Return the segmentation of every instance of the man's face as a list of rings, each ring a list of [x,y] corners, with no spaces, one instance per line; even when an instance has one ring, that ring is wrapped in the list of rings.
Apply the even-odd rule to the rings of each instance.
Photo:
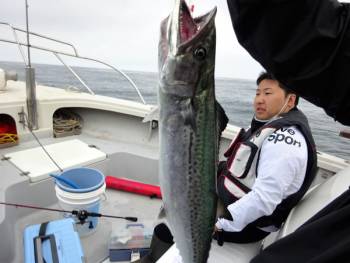
[[[284,90],[279,87],[278,82],[274,80],[265,79],[260,82],[257,88],[255,97],[254,102],[255,115],[257,119],[264,120],[268,120],[278,114],[286,102],[288,98],[286,95]],[[288,104],[285,109],[281,113],[290,111],[290,108]]]

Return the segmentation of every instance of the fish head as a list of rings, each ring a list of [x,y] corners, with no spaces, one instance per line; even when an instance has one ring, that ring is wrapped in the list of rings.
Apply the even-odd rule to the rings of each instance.
[[[196,92],[200,92],[200,89],[204,89],[206,85],[198,85],[203,78],[214,75],[215,61],[215,40],[216,42],[215,23],[216,7],[209,12],[199,17],[193,18],[188,6],[184,0],[175,0],[175,6],[171,14],[161,22],[161,35],[159,43],[159,76],[164,91],[182,97],[194,97]]]

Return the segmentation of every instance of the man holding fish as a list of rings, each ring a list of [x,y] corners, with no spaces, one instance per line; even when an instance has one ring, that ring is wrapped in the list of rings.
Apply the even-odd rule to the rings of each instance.
[[[256,95],[254,101],[255,116],[252,120],[250,128],[246,131],[242,129],[234,139],[225,154],[227,161],[220,163],[219,167],[217,185],[218,195],[225,207],[224,217],[219,218],[215,226],[216,233],[214,237],[220,241],[227,241],[241,243],[256,242],[267,236],[270,232],[278,230],[287,217],[290,211],[298,202],[308,189],[315,176],[316,168],[316,153],[315,146],[307,120],[304,114],[297,109],[298,97],[295,93],[285,87],[270,74],[265,72],[258,77]]]

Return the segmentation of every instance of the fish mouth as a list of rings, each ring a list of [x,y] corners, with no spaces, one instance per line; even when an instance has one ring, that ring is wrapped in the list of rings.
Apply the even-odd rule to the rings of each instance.
[[[199,17],[193,18],[190,10],[188,6],[184,0],[176,0],[174,9],[169,20],[170,24],[169,23],[170,30],[167,32],[176,32],[176,34],[169,36],[170,42],[170,49],[174,51],[173,53],[177,53],[178,50],[184,47],[189,45],[207,31],[210,26],[208,25],[214,24],[214,19],[216,14],[217,8],[215,7],[207,13]]]

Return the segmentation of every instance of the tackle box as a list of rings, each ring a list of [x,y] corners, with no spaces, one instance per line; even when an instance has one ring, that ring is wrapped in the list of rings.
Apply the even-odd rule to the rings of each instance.
[[[153,229],[148,227],[144,224],[140,223],[129,223],[122,226],[112,231],[109,243],[109,258],[110,262],[130,261],[146,255],[150,250],[150,245],[153,233]]]
[[[79,236],[75,229],[75,221],[71,218],[67,218],[65,219],[57,220],[35,225],[27,226],[24,231],[23,241],[24,243],[24,263],[74,263],[85,262],[82,248]]]

